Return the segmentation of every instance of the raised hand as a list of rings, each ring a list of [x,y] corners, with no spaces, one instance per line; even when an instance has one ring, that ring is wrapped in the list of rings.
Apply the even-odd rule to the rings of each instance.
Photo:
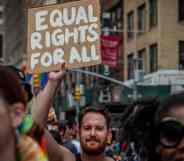
[[[66,72],[65,67],[65,63],[62,63],[61,66],[60,70],[56,72],[50,72],[49,75],[49,81],[53,81],[58,83],[59,82],[62,80]]]

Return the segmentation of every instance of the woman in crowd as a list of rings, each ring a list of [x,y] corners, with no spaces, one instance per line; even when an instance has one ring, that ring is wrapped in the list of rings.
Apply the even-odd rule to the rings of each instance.
[[[30,130],[29,132],[31,132],[33,135],[29,134],[26,135],[25,134],[21,134],[20,131],[18,129],[19,129],[24,119],[24,112],[26,107],[26,103],[27,103],[26,97],[25,97],[25,93],[17,76],[10,68],[6,66],[0,65],[0,73],[1,73],[1,76],[0,76],[0,156],[2,161],[47,161],[47,157],[44,148],[41,148],[41,146],[39,146],[39,141],[41,140],[41,135],[43,135],[43,133],[42,130],[39,130],[40,136],[38,140],[33,136],[34,134],[32,132],[34,131]],[[29,125],[27,124],[28,127],[30,125],[30,122],[29,122]],[[28,120],[27,120],[27,123],[28,123]],[[38,131],[37,129],[36,131]]]
[[[159,107],[156,113],[155,118],[155,144],[156,142],[155,150],[159,161],[184,161],[184,110],[184,93],[179,93],[181,94],[176,94],[171,96],[165,101],[163,105]]]
[[[136,104],[137,110],[131,118],[129,118],[123,131],[127,133],[126,141],[127,139],[129,143],[134,143],[134,146],[137,157],[140,161],[184,161],[184,103],[184,93],[175,94],[170,96],[159,106],[158,101],[154,100],[145,102],[137,102]]]
[[[39,124],[40,118],[40,109],[38,109],[38,105],[42,106],[47,105],[51,105],[46,102],[39,102],[41,96],[47,92],[44,89],[38,96],[37,101],[33,108],[33,120],[29,117],[25,117],[25,114],[27,103],[26,95],[19,78],[15,72],[9,67],[4,65],[0,65],[0,74],[1,72],[0,81],[0,152],[1,160],[6,161],[47,161],[47,155],[49,161],[71,161],[75,160],[71,152],[70,152],[65,148],[57,144],[51,135]],[[62,69],[59,73],[50,73],[49,80],[45,89],[49,89],[51,85],[56,84],[57,86],[58,77],[60,78],[63,73]],[[51,92],[55,92],[54,90]]]

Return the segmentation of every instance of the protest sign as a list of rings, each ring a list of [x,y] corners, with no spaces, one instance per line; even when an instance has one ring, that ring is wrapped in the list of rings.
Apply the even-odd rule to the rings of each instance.
[[[80,1],[67,3],[56,5],[47,6],[35,8],[28,9],[28,43],[27,47],[28,59],[28,71],[33,73],[36,69],[42,72],[47,72],[59,69],[61,64],[64,60],[66,63],[66,68],[70,69],[74,68],[85,67],[93,65],[101,64],[100,43],[100,5],[99,0],[82,0]]]

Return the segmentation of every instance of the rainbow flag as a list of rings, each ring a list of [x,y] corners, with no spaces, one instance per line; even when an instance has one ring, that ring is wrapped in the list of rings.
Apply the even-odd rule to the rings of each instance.
[[[45,86],[48,80],[48,73],[40,73],[39,76],[40,87],[42,90]],[[34,85],[33,80],[33,75],[31,74],[27,74],[26,77],[26,82],[30,83],[32,86]]]

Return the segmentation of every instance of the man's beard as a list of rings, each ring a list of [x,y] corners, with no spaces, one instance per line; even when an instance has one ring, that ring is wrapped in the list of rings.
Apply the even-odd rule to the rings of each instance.
[[[90,156],[93,156],[103,154],[105,150],[106,145],[106,141],[103,142],[103,143],[97,140],[94,140],[99,143],[97,144],[101,144],[97,146],[99,147],[92,149],[94,148],[90,148],[90,147],[85,144],[87,143],[83,144],[85,143],[81,143],[81,147],[83,152]]]

